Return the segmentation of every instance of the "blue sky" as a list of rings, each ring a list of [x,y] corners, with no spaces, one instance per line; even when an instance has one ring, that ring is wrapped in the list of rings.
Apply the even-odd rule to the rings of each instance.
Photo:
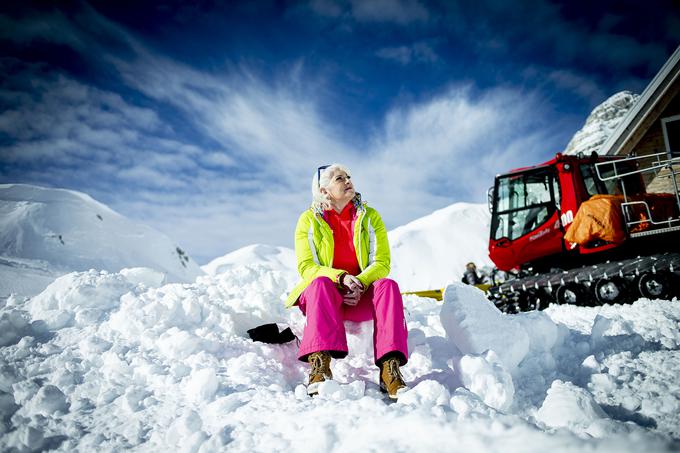
[[[458,201],[481,202],[496,173],[544,161],[563,149],[595,106],[622,89],[640,93],[680,42],[680,15],[672,2],[614,2],[351,0],[313,0],[294,2],[61,2],[59,8],[44,2],[0,6],[0,180],[82,190],[132,219],[148,224],[171,236],[201,263],[253,242],[291,247],[295,219],[309,204],[311,178],[317,166],[339,161],[351,167],[357,189],[379,210],[390,229]]]

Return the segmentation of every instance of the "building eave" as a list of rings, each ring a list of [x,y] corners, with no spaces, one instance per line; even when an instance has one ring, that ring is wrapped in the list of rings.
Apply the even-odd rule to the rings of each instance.
[[[678,78],[680,74],[680,46],[678,46],[674,52],[643,92],[638,100],[611,135],[603,144],[599,153],[608,155],[617,154],[622,147],[630,138],[637,128],[645,119],[653,109],[658,102]]]

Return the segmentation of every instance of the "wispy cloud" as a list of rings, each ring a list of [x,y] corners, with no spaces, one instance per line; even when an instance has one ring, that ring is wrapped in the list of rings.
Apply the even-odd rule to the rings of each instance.
[[[593,105],[601,103],[607,96],[597,83],[588,78],[578,74],[573,71],[563,69],[552,71],[548,75],[548,79],[554,83],[560,88],[566,89],[587,100]]]
[[[22,44],[29,44],[35,41],[43,41],[55,44],[64,44],[74,48],[84,49],[86,42],[78,31],[72,27],[70,21],[60,11],[54,11],[38,16],[29,16],[19,20],[15,20],[6,16],[0,15],[0,39]]]
[[[258,181],[253,193],[248,190],[239,190],[229,199],[250,206],[283,188],[294,191],[295,196],[276,202],[280,218],[292,219],[305,196],[313,170],[320,163],[342,161],[355,168],[355,178],[367,195],[387,212],[386,222],[393,227],[459,199],[480,201],[497,171],[532,162],[531,156],[548,156],[562,137],[551,136],[551,126],[536,120],[540,106],[532,96],[508,89],[492,90],[479,95],[471,86],[453,87],[417,105],[397,106],[389,112],[382,127],[376,131],[367,150],[358,153],[319,111],[316,103],[324,103],[322,95],[312,89],[301,90],[296,82],[286,83],[285,77],[274,87],[265,84],[250,74],[229,74],[221,78],[200,73],[168,60],[152,55],[143,55],[143,64],[122,62],[116,63],[128,82],[147,95],[172,104],[230,154],[229,158],[242,163],[238,171],[247,174],[247,181]]]
[[[393,227],[459,200],[483,202],[486,187],[492,185],[494,174],[519,166],[536,163],[537,159],[550,155],[550,147],[555,145],[555,137],[550,136],[552,127],[537,120],[538,102],[534,97],[515,90],[503,89],[492,90],[479,94],[470,86],[455,86],[420,104],[396,108],[388,114],[382,134],[374,140],[372,157],[367,164],[360,166],[359,177],[370,190],[371,197],[389,213],[388,220]]]
[[[351,149],[342,143],[333,127],[322,119],[313,100],[321,97],[310,84],[302,92],[296,79],[284,76],[274,86],[267,84],[245,70],[219,75],[203,73],[142,49],[135,61],[113,60],[128,84],[151,98],[170,104],[182,113],[192,125],[221,149],[222,162],[226,159],[250,170],[257,170],[263,178],[271,177],[274,170],[284,172],[278,178],[278,184],[291,184],[310,161],[351,153]]]
[[[407,65],[411,63],[434,63],[439,61],[439,57],[430,45],[425,42],[419,42],[406,46],[388,47],[380,49],[375,54],[382,59],[393,60],[403,65]]]
[[[429,21],[431,17],[429,10],[425,5],[417,0],[311,0],[308,4],[309,9],[318,15],[337,18],[343,16],[355,21],[363,23],[379,23],[405,25],[416,23],[423,23]]]
[[[331,17],[338,17],[342,15],[346,7],[346,3],[340,0],[311,0],[309,3],[309,7],[311,11],[322,16]]]
[[[350,0],[353,15],[358,21],[369,22],[391,22],[403,25],[416,22],[426,22],[430,17],[429,11],[423,4],[416,0]]]

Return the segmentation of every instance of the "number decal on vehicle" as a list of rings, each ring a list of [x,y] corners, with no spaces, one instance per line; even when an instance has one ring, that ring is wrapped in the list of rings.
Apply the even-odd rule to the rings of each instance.
[[[563,226],[566,226],[573,222],[574,218],[574,216],[572,210],[568,210],[561,215],[561,222]]]

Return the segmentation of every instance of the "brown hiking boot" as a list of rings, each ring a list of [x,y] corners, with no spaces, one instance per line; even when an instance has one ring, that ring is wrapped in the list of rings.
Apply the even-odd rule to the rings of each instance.
[[[307,388],[308,395],[314,395],[318,394],[318,386],[327,379],[331,379],[333,378],[330,366],[331,358],[330,353],[323,351],[313,353],[308,356],[308,361],[311,365],[311,370],[309,376],[309,380]]]
[[[399,360],[396,358],[391,358],[382,362],[380,376],[380,390],[383,392],[388,394],[389,398],[396,400],[398,391],[407,388],[399,369]]]

